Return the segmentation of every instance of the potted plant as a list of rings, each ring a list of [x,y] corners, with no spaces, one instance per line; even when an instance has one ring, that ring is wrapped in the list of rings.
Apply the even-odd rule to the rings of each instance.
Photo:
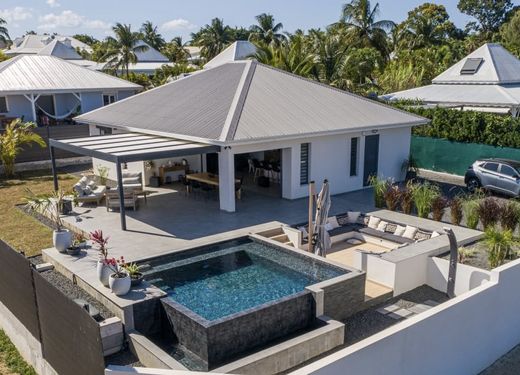
[[[143,274],[138,270],[140,270],[140,266],[135,263],[126,264],[126,262],[123,266],[129,275],[131,280],[131,286],[136,286],[140,285],[143,279]]]
[[[64,253],[66,252],[68,247],[72,245],[72,235],[70,231],[64,227],[60,212],[61,213],[64,200],[65,194],[62,190],[57,191],[49,195],[37,195],[28,189],[28,195],[25,199],[27,203],[26,205],[29,210],[44,215],[50,219],[54,223],[53,240],[53,245],[59,252]]]
[[[99,281],[106,287],[109,287],[109,277],[112,272],[109,266],[108,254],[108,250],[107,246],[109,237],[104,237],[102,230],[97,230],[90,233],[90,238],[93,243],[97,245],[99,253],[99,258],[97,264],[97,273]]]
[[[106,186],[107,184],[109,172],[109,168],[105,166],[101,165],[98,165],[97,167],[97,171],[101,187],[102,186]]]
[[[129,274],[123,266],[124,264],[124,259],[116,260],[115,258],[107,259],[107,263],[109,267],[113,272],[109,275],[109,284],[110,288],[115,295],[119,296],[126,295],[130,291],[131,285],[131,279]]]
[[[73,233],[73,238],[71,246],[68,247],[66,252],[70,255],[78,255],[80,252],[82,248],[83,250],[86,246],[86,238],[81,233],[77,232]]]
[[[403,161],[401,168],[403,172],[404,174],[405,172],[405,181],[407,181],[414,180],[417,176],[417,174],[419,169],[416,161],[414,157],[413,157],[411,153],[408,158]]]

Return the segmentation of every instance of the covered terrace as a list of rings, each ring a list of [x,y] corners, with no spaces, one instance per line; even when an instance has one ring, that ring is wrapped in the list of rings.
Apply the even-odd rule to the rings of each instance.
[[[125,210],[122,166],[124,163],[190,155],[219,152],[220,146],[182,140],[161,136],[148,135],[139,133],[121,133],[123,134],[97,136],[60,140],[50,139],[50,149],[54,189],[59,190],[55,156],[56,148],[114,163],[116,167],[117,184],[120,206],[120,222],[122,230],[126,230],[126,214]],[[219,181],[221,194],[228,189],[234,196],[234,173],[229,172],[229,182],[221,176]]]

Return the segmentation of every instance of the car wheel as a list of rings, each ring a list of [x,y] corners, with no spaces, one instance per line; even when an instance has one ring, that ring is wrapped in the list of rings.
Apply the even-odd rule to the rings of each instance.
[[[466,185],[469,192],[472,193],[472,194],[476,192],[476,190],[480,188],[481,186],[480,182],[477,177],[473,177],[468,180]]]

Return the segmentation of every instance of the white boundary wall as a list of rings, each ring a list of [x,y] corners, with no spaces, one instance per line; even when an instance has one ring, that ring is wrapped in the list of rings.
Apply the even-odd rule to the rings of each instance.
[[[520,342],[520,320],[518,314],[520,307],[519,289],[520,281],[520,259],[490,271],[490,281],[470,291],[425,312],[395,325],[381,332],[309,365],[292,373],[296,375],[307,374],[333,375],[348,374],[383,374],[387,375],[426,374],[476,374],[485,369]]]

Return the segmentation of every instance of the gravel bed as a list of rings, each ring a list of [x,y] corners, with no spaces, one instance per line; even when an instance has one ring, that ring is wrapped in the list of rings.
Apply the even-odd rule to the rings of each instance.
[[[42,276],[70,299],[82,299],[86,301],[97,309],[98,309],[102,318],[106,319],[114,316],[114,314],[108,310],[105,306],[77,285],[76,285],[69,279],[60,273],[54,270],[51,270],[39,273]],[[42,263],[41,256],[28,258],[34,265]]]
[[[520,370],[520,345],[518,345],[509,352],[496,361],[496,362],[486,369],[478,375],[515,375],[519,374]]]
[[[105,366],[112,365],[120,366],[135,367],[146,367],[141,364],[136,356],[127,348],[125,350],[109,356],[105,358]]]

